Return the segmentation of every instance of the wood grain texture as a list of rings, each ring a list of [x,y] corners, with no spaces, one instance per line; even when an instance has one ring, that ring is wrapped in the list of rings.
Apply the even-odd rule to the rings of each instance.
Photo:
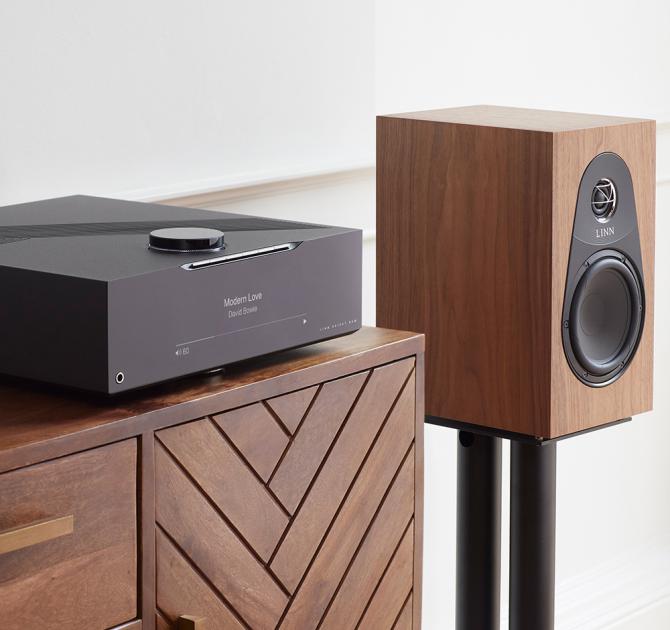
[[[338,589],[321,624],[322,629],[338,630],[343,627],[354,627],[360,621],[366,606],[383,575],[401,540],[413,514],[414,490],[414,457],[410,456],[405,462],[393,483],[390,490]]]
[[[10,380],[0,381],[0,531],[71,513],[75,524],[73,534],[0,555],[0,609],[20,612],[10,630],[107,627],[176,630],[179,617],[205,618],[206,628],[273,628],[304,616],[318,626],[326,613],[330,627],[338,627],[337,610],[365,610],[381,562],[370,551],[382,548],[386,557],[400,515],[407,516],[407,505],[422,506],[412,486],[421,480],[423,415],[421,382],[423,336],[366,328],[356,335],[236,367],[224,375],[198,377],[109,400]],[[291,593],[270,567],[283,545],[298,547],[295,593]],[[277,543],[271,551],[265,533],[277,537],[261,506],[274,504],[269,513],[282,519]],[[268,417],[278,429],[267,448],[259,446],[266,438]],[[270,486],[276,478],[276,488],[295,509],[290,515]],[[318,564],[327,568],[324,583],[310,568]],[[407,434],[412,446],[398,462],[398,454]],[[269,478],[263,457],[278,464]],[[228,422],[214,422],[237,410],[241,415]],[[34,592],[49,594],[37,606]],[[361,555],[375,569],[367,572]],[[313,611],[302,609],[314,599]],[[261,406],[268,415],[254,415]],[[277,460],[278,443],[285,447]],[[300,534],[308,552],[300,549]],[[230,489],[235,481],[243,491]]]
[[[18,527],[41,519],[72,515],[75,526],[72,534],[0,555],[0,598],[4,629],[13,630],[70,628],[88,630],[93,626],[104,628],[118,625],[137,616],[137,562],[136,495],[137,451],[136,440],[130,440],[35,466],[0,475],[0,530]]]
[[[392,628],[403,608],[412,586],[413,544],[413,523],[408,529],[385,573],[361,621],[360,628]]]
[[[173,455],[209,498],[264,560],[268,561],[289,519],[281,509],[277,502],[217,430],[208,418],[163,430],[157,433],[158,439]]]
[[[275,627],[286,605],[288,598],[244,542],[228,524],[222,514],[217,511],[161,446],[156,449],[156,517],[159,525],[181,551],[225,598],[231,607],[251,626],[260,630]],[[249,518],[254,513],[248,506]]]
[[[414,410],[413,387],[405,389],[401,398],[381,433],[345,501],[297,592],[280,627],[297,630],[315,627],[333,596],[338,583],[345,571],[365,534],[413,439],[413,423],[408,419],[413,419]],[[413,468],[413,452],[408,457],[408,468]],[[413,539],[409,547],[413,551]]]
[[[156,608],[156,537],[155,514],[155,485],[154,436],[153,432],[148,432],[141,435],[139,439],[140,455],[140,466],[139,475],[140,491],[139,495],[140,509],[140,520],[139,555],[140,563],[139,588],[141,597],[140,606],[144,630],[155,630],[154,612]]]
[[[414,570],[412,608],[412,619],[413,627],[417,629],[421,628],[422,600],[423,554],[424,550],[423,539],[424,507],[424,430],[425,408],[424,376],[425,372],[425,356],[421,354],[416,356],[415,379],[416,405],[414,452],[415,450],[414,499]]]
[[[378,117],[377,169],[377,322],[425,333],[428,341],[426,352],[426,410],[428,414],[540,436],[549,413],[550,390],[551,260],[551,201],[552,159],[550,134],[507,129]]]
[[[413,626],[412,625],[413,596],[410,594],[394,626],[393,625],[393,630],[411,630]]]
[[[286,434],[279,426],[270,413],[262,403],[241,408],[217,415],[213,418],[217,425],[222,429],[246,460],[264,481],[268,481],[289,440]]]
[[[374,370],[362,394],[296,516],[278,548],[271,563],[271,568],[287,589],[292,593],[297,587],[348,489],[395,400],[413,367],[414,360],[407,359]]]
[[[292,628],[307,630],[319,628],[355,629],[377,589],[386,577],[390,564],[413,519],[415,507],[415,431],[423,425],[417,418],[417,384],[413,357],[321,384],[315,393],[307,418],[299,425],[287,448],[285,459],[294,447],[300,455],[320,433],[329,437],[329,447],[318,446],[321,462],[292,519],[288,522],[271,561],[264,561],[247,538],[232,525],[224,506],[213,500],[209,492],[220,483],[207,484],[201,474],[217,475],[212,462],[202,468],[198,480],[191,470],[195,460],[179,460],[159,442],[156,448],[157,518],[159,529],[157,545],[159,627],[174,627],[182,614],[205,617],[213,627]],[[209,420],[200,420],[159,432],[158,439],[171,432],[171,447],[196,451],[183,443],[191,440],[200,446],[203,436],[196,430]],[[400,609],[400,605],[386,628],[391,629]],[[264,481],[253,475],[254,480],[261,488]],[[256,513],[248,503],[248,515]]]
[[[604,424],[651,409],[651,352],[653,325],[654,123],[650,121],[481,106],[379,117],[377,125],[377,323],[426,333],[426,410],[427,414],[542,438],[553,438]],[[577,193],[583,170],[593,157],[604,150],[621,154],[632,172],[638,211],[648,309],[644,336],[632,365],[618,382],[603,389],[589,388],[574,377],[564,357],[561,338],[561,315]]]
[[[554,177],[552,246],[554,271],[552,278],[552,316],[551,351],[552,363],[551,436],[564,435],[651,410],[653,402],[654,269],[655,239],[655,123],[651,121],[639,121],[638,123],[585,131],[565,133],[555,136],[553,148]],[[592,388],[581,385],[575,378],[564,358],[561,336],[561,317],[575,203],[582,173],[595,154],[610,151],[621,156],[629,167],[633,182],[642,256],[646,301],[644,331],[635,357],[622,377],[605,388]]]
[[[316,401],[273,477],[270,487],[289,512],[294,513],[346,417],[369,373],[364,372],[323,384]]]
[[[364,328],[354,334],[322,343],[253,360],[227,369],[225,373],[217,375],[202,375],[112,398],[96,396],[0,377],[0,472],[6,471],[133,436],[208,415],[216,414],[262,400],[277,397],[339,377],[422,352],[424,341],[422,335],[374,328]]]
[[[313,399],[317,389],[315,386],[268,400],[267,403],[277,415],[281,421],[291,433],[294,433]]]
[[[198,611],[198,615],[208,619],[211,628],[224,628],[228,630],[241,630],[245,628],[244,624],[239,620],[220,596],[198,573],[160,529],[157,534],[157,604],[167,622],[175,625],[179,618],[188,611]]]
[[[170,630],[171,625],[158,611],[155,616],[155,626],[157,630]]]

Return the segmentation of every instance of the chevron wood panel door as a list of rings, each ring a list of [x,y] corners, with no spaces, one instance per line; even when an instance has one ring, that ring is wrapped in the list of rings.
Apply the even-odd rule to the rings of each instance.
[[[158,628],[285,630],[333,629],[418,630],[420,587],[414,578],[420,571],[422,441],[417,434],[417,380],[414,356],[209,417],[157,431],[155,449],[156,587],[156,624]]]

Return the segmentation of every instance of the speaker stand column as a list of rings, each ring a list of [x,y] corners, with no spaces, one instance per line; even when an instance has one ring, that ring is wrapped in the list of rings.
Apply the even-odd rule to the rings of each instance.
[[[444,418],[426,415],[426,423],[458,430],[457,531],[456,630],[499,630],[500,575],[501,471],[501,440],[508,439],[511,446],[510,529],[510,583],[509,604],[510,630],[554,630],[556,505],[556,441],[630,421],[626,418],[585,431],[542,441],[531,436],[492,429]]]
[[[501,438],[460,430],[458,436],[457,530],[456,626],[456,630],[498,630],[500,626],[501,492]]]
[[[509,600],[510,630],[554,630],[555,569],[556,495],[556,442],[551,442],[540,444],[524,443],[512,440],[511,445],[510,537],[510,596]]]

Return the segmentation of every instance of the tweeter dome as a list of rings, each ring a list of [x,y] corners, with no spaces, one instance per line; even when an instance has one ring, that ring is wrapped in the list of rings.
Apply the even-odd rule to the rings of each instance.
[[[426,333],[426,414],[540,438],[554,438],[592,428],[652,409],[652,360],[655,174],[655,122],[647,120],[483,106],[379,116],[377,124],[377,325]]]

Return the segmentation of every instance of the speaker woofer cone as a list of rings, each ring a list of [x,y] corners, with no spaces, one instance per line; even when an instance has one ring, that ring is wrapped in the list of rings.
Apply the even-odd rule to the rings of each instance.
[[[641,333],[643,317],[643,293],[638,274],[623,255],[614,252],[598,252],[585,263],[571,300],[568,325],[569,344],[578,366],[571,361],[573,369],[582,380],[595,384],[605,384],[622,374],[635,351]]]

